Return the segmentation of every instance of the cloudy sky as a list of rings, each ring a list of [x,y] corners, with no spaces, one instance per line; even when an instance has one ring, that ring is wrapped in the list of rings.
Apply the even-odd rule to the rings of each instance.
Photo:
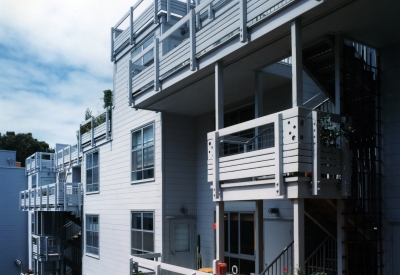
[[[112,64],[110,60],[110,30],[137,0],[63,0],[0,0],[0,133],[5,134],[7,130],[19,133],[31,132],[36,139],[48,142],[53,149],[56,143],[76,144],[76,132],[84,118],[86,107],[95,114],[101,111],[103,90],[112,89]]]

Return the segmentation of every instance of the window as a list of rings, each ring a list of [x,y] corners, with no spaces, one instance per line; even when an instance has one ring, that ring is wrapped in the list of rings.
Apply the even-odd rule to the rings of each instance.
[[[99,152],[97,151],[86,155],[86,192],[94,192],[99,191]]]
[[[131,251],[132,255],[138,254],[142,254],[154,251],[154,212],[132,212],[131,239]]]
[[[99,219],[98,215],[86,215],[86,253],[97,255],[99,255]]]
[[[147,179],[154,178],[154,125],[152,124],[139,129],[132,132],[132,169],[131,180],[134,181]]]
[[[154,56],[153,49],[150,50],[146,53],[140,58],[136,60],[135,61],[135,57],[139,55],[140,53],[153,44],[154,38],[155,37],[151,37],[145,42],[141,45],[137,47],[135,51],[132,52],[131,57],[131,58],[135,65],[147,66],[151,65],[154,61]]]

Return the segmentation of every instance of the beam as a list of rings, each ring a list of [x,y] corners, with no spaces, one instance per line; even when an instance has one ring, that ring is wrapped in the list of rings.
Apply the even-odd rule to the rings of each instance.
[[[224,96],[223,75],[223,66],[222,61],[219,61],[215,63],[215,108],[216,130],[218,130],[224,128]]]
[[[259,274],[263,271],[264,267],[264,237],[263,233],[264,231],[263,227],[264,223],[263,218],[263,200],[257,200],[255,203],[255,214],[254,218],[255,224],[255,229],[256,235],[255,246],[254,251],[255,249],[255,257],[256,261],[255,266],[255,274]]]
[[[305,253],[304,228],[304,199],[294,199],[293,201],[294,205],[293,209],[294,213],[294,267],[304,267],[305,258],[304,251]]]

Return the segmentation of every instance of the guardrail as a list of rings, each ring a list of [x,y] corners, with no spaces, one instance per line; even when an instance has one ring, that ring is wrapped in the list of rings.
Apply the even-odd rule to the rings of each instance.
[[[28,175],[37,171],[55,171],[55,158],[54,153],[37,152],[26,158],[25,166],[26,164],[25,171],[26,175]]]
[[[95,140],[102,138],[108,140],[110,139],[111,125],[111,118],[110,107],[107,107],[105,111],[97,116],[93,116],[87,120],[80,124],[80,129],[78,135],[79,141],[78,145],[80,149],[84,146],[89,144],[94,147],[95,143]]]
[[[223,197],[223,189],[244,186],[267,184],[274,184],[275,192],[278,196],[285,193],[283,175],[301,175],[305,177],[311,177],[313,195],[317,195],[323,187],[323,182],[332,182],[346,184],[341,188],[344,196],[348,190],[349,174],[348,156],[346,154],[346,143],[342,142],[343,148],[336,148],[336,140],[331,140],[334,146],[326,147],[321,140],[321,130],[320,119],[326,117],[328,114],[299,107],[259,118],[215,131],[208,134],[208,181],[213,183],[214,200]],[[341,123],[341,117],[333,114],[329,114],[332,123]],[[259,137],[260,133],[264,133],[267,128],[271,133],[267,139]],[[244,139],[239,133],[243,133],[248,136]],[[228,147],[234,144],[233,150]]]
[[[76,216],[80,216],[83,199],[83,191],[81,183],[66,183],[60,182],[38,187],[20,192],[20,210],[25,211],[33,210],[36,211],[62,211],[75,212]]]

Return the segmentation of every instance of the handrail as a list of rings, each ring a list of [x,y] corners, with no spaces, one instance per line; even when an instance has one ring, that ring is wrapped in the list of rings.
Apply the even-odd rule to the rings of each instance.
[[[270,263],[272,264],[267,265],[267,266],[264,270],[264,271],[260,273],[260,275],[264,275],[274,264],[278,262],[278,261],[285,253],[285,252],[289,250],[290,247],[291,249],[294,243],[294,241],[292,241],[288,246],[284,248],[282,252]]]

